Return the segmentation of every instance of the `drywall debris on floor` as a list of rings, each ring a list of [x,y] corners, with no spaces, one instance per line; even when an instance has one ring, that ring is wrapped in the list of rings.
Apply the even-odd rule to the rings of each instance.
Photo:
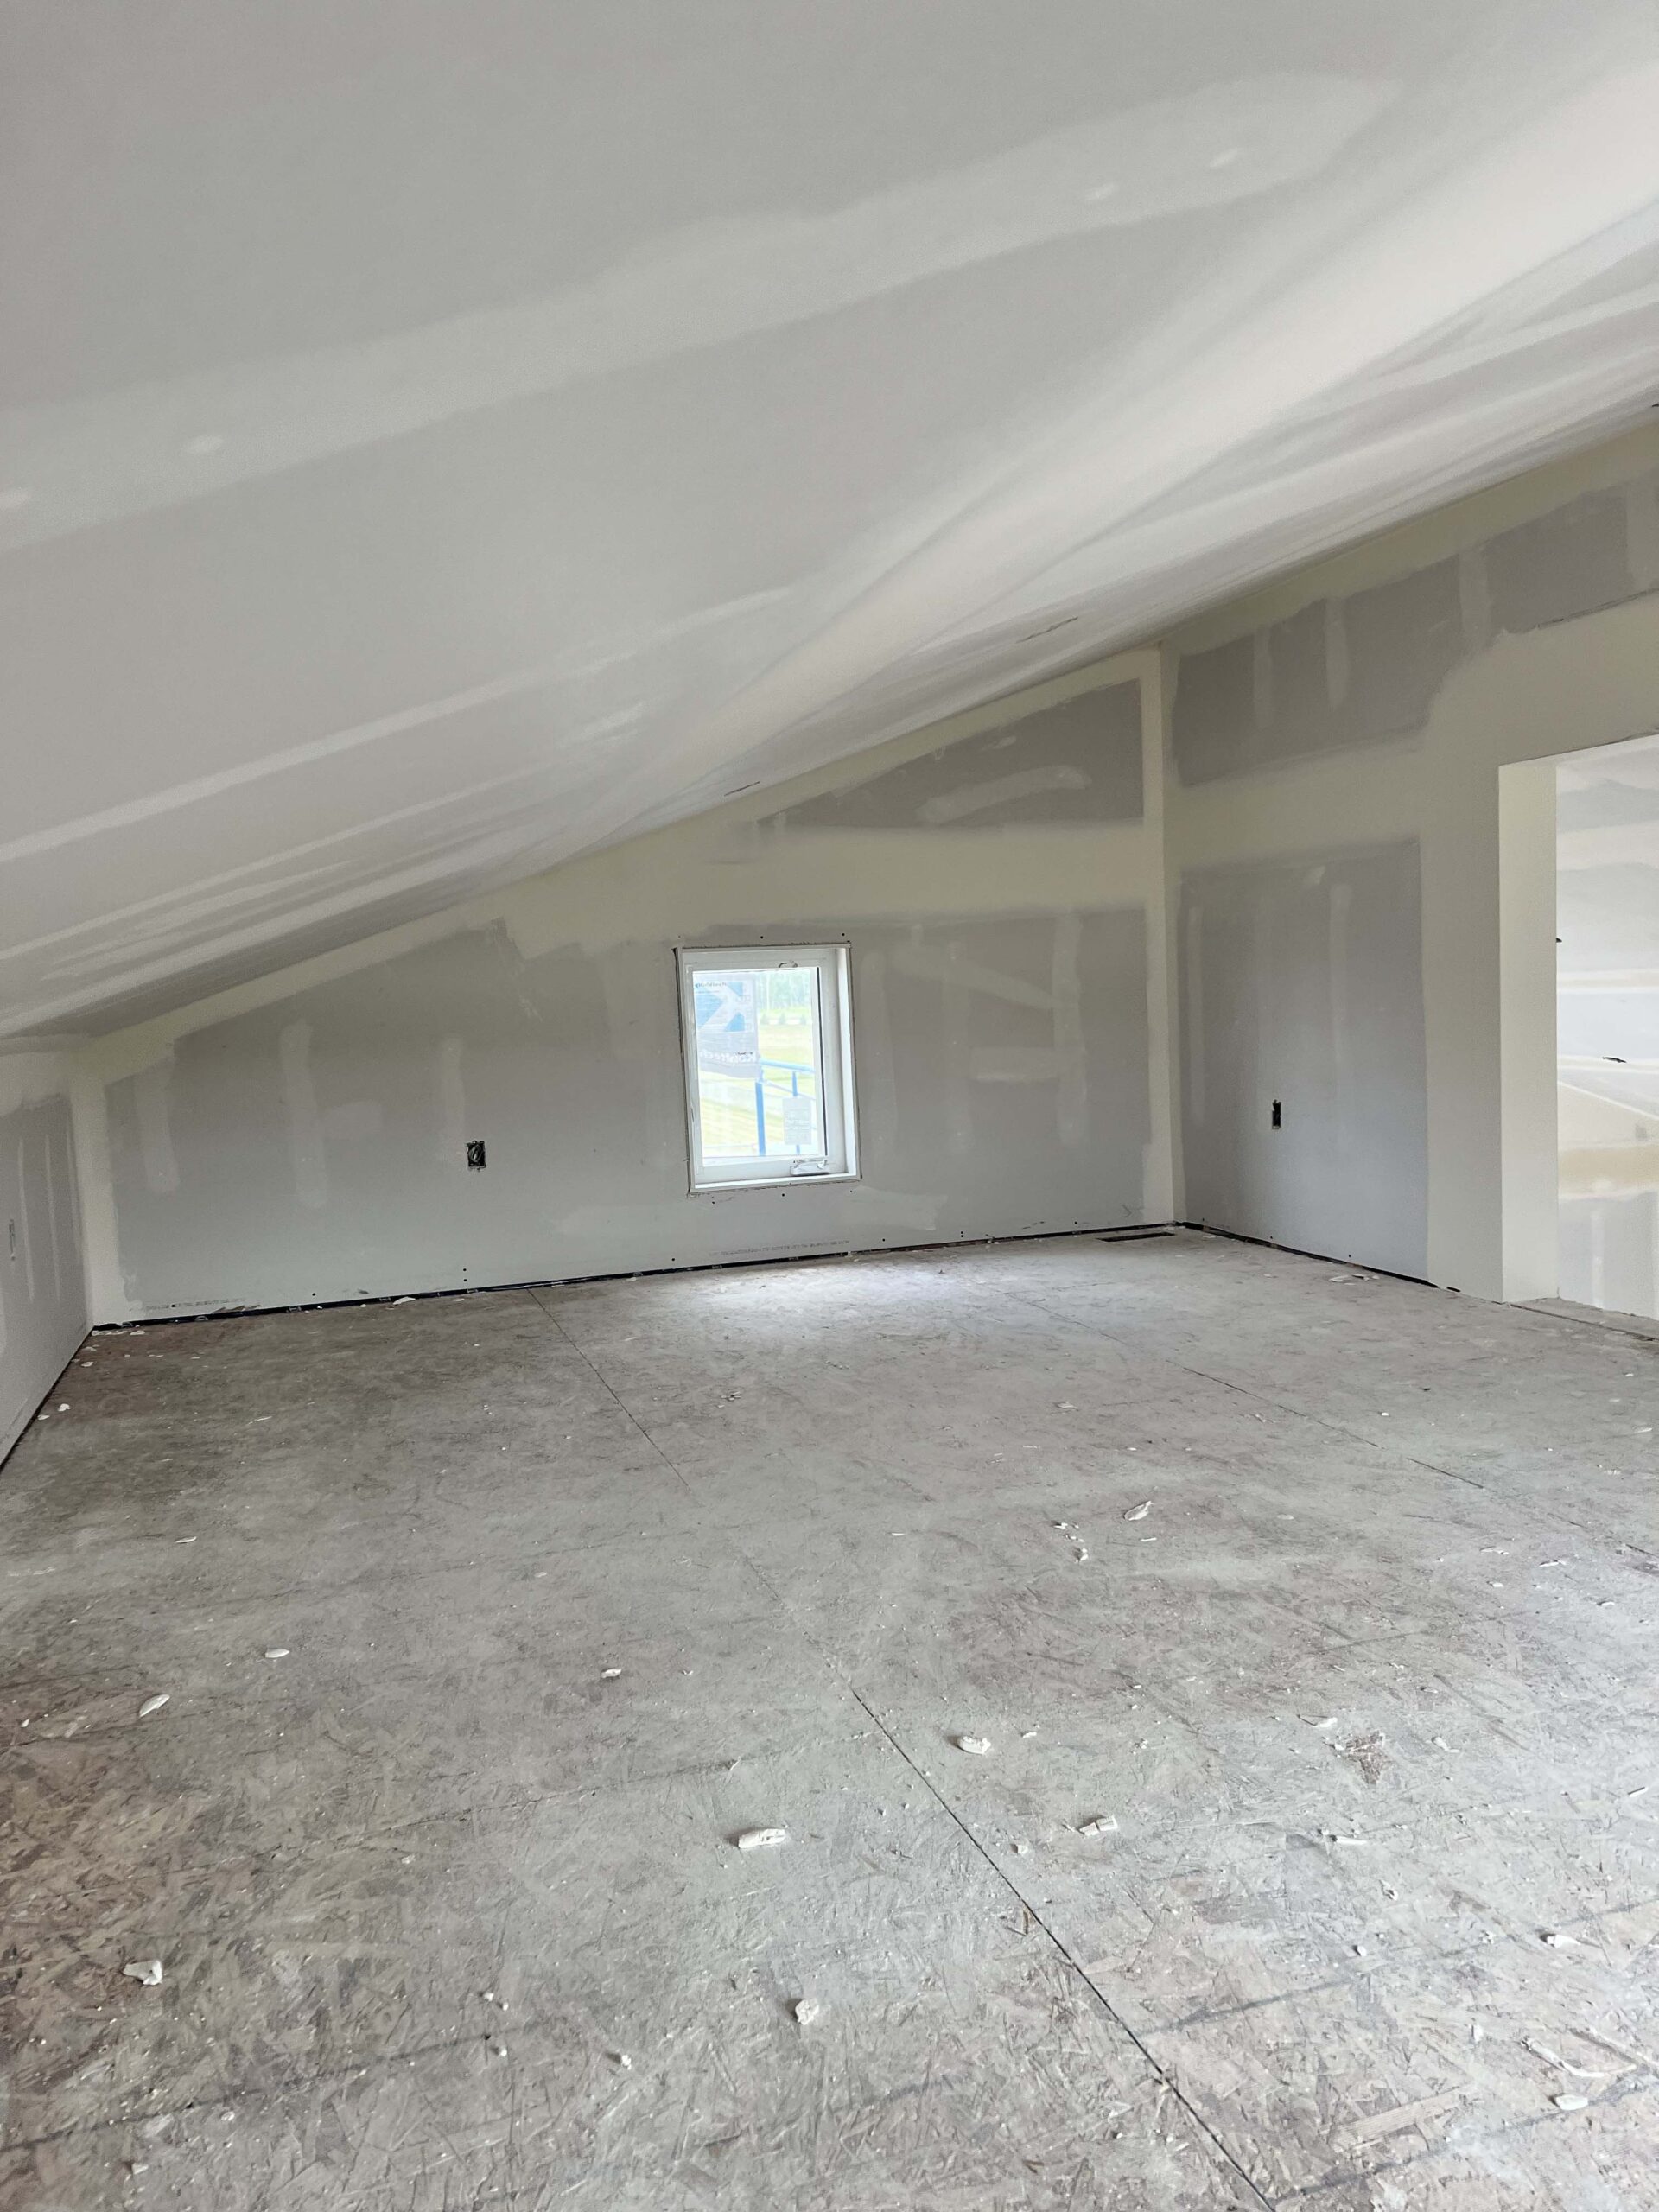
[[[157,1958],[146,1961],[131,1961],[124,1965],[121,1970],[124,1976],[147,1986],[159,1986],[164,1979],[163,1963]]]
[[[1148,1499],[1125,1512],[1122,1516],[1125,1521],[1132,1522],[1144,1520],[1149,1513],[1152,1501]]]
[[[1352,1761],[1367,1783],[1373,1786],[1379,1781],[1387,1764],[1384,1737],[1382,1732],[1373,1731],[1343,1742],[1333,1743],[1331,1748],[1340,1756]]]
[[[994,1749],[990,1740],[973,1734],[959,1734],[951,1738],[957,1748],[967,1754],[977,1756],[986,1756]]]
[[[157,1712],[168,1704],[171,1694],[162,1693],[153,1695],[143,1701],[138,1708],[138,1718],[142,1719]]]
[[[817,2001],[809,1998],[803,1998],[795,2001],[792,2008],[793,2017],[798,2024],[804,2026],[810,2024],[819,2018],[820,2007]]]
[[[272,1647],[265,1649],[263,1656],[268,1660],[280,1660],[291,1655],[288,1647]]]
[[[149,1490],[134,1484],[131,1357],[27,1445],[0,1489],[5,1646],[41,1714],[19,1742],[87,1713],[87,1727],[35,1764],[94,1778],[65,1866],[123,1902],[100,1977],[62,1974],[51,1901],[15,1934],[25,1968],[12,2126],[64,2161],[137,2148],[180,2212],[248,2212],[276,2160],[304,2158],[323,2195],[356,2186],[390,2144],[398,2204],[419,2156],[468,2203],[508,2187],[515,2082],[564,2098],[537,2145],[620,2203],[641,2171],[731,2202],[792,2203],[803,2181],[843,2202],[1036,2202],[1081,2170],[1085,2196],[1130,2207],[1170,2199],[1167,2092],[1087,1999],[1074,1958],[1107,2004],[1160,2024],[1225,2007],[1184,2046],[1182,2087],[1276,2202],[1427,2177],[1460,2212],[1496,2140],[1527,2203],[1576,2208],[1571,2160],[1592,2124],[1608,2189],[1641,2197],[1640,2082],[1581,2079],[1521,2044],[1616,2071],[1584,2029],[1644,2043],[1640,1866],[1640,1604],[1568,1621],[1512,1574],[1533,1667],[1481,1605],[1486,1546],[1572,1558],[1582,1605],[1639,1584],[1625,1432],[1659,1419],[1604,1331],[1385,1284],[1357,1313],[1313,1262],[1185,1236],[1117,1255],[1071,1240],[963,1255],[944,1279],[920,1258],[648,1281],[582,1291],[559,1308],[615,1390],[609,1401],[527,1298],[423,1312],[420,1376],[451,1418],[387,1467],[384,1440],[357,1418],[385,1369],[384,1321],[350,1313],[241,1319],[154,1334],[138,1389],[177,1389]],[[1065,1577],[1046,1539],[1084,1506],[1070,1412],[1080,1285],[1154,1358],[1175,1303],[1194,1316],[1197,1366],[1235,1361],[1247,1392],[1163,1381],[1192,1455],[1160,1448],[1156,1497],[1181,1540],[1134,1578]],[[793,1431],[811,1433],[812,1519],[801,1520],[800,1466],[762,1443],[770,1487],[687,1529],[674,1478],[645,1474],[614,1399],[646,1415],[666,1352],[728,1380],[804,1325],[867,1375],[797,1357]],[[1287,1420],[1262,1440],[1250,1412],[1315,1325],[1333,1355],[1297,1377],[1319,1417],[1357,1427],[1353,1366],[1377,1336],[1470,1413],[1434,1455],[1475,1474],[1503,1453],[1501,1491]],[[362,1548],[310,1541],[311,1452],[238,1457],[253,1387],[328,1435],[341,1526],[370,1508],[393,1538],[353,1681],[317,1638]],[[565,1448],[606,1470],[605,1550],[558,1549],[595,1510],[529,1467],[501,1484],[480,1403],[506,1402],[505,1368],[556,1449],[577,1389],[601,1416]],[[321,1580],[289,1604],[323,1726],[275,1690],[251,1735],[256,1614],[308,1571]],[[235,1930],[123,2002],[111,1980],[156,1936],[152,1880]],[[906,1470],[961,1483],[951,1507],[930,1506],[927,1550],[892,1540],[906,1493],[870,1474],[872,1428]],[[386,1972],[341,1980],[335,1946],[293,1946],[295,1845],[342,1942]],[[382,2039],[381,1993],[397,1977],[417,2065],[326,2075],[340,2050]],[[130,1745],[145,1674],[181,1680],[190,1725]],[[585,2031],[565,2025],[563,1964],[578,1950],[604,1958],[604,2004]],[[686,1464],[726,1465],[749,1440],[710,1390]],[[1425,1626],[1407,1643],[1341,1638],[1397,1604],[1408,1561]],[[1386,1729],[1392,1764],[1374,1791],[1324,1746]],[[1433,1660],[1453,1643],[1458,1688],[1504,1727],[1454,1729]],[[1045,2129],[1038,2177],[982,2114],[1001,2108]],[[1380,1801],[1437,1728],[1465,1749],[1410,1770],[1407,1824]],[[1179,2212],[1233,2202],[1188,2144]],[[847,1694],[849,1669],[883,1716],[920,1710],[909,1755]],[[166,1512],[200,1521],[203,1562],[168,1562]],[[862,2127],[870,2083],[906,2089],[897,2129]],[[743,2056],[739,2107],[707,2087],[709,2049]],[[114,2140],[101,2124],[131,2111],[175,2114],[170,2133]],[[628,1697],[593,1700],[607,1646],[630,1650]],[[108,2183],[60,2164],[53,2202],[99,2204]],[[1010,1498],[990,1446],[1047,1464]],[[938,1751],[996,1726],[994,1753],[957,1769]],[[1090,1525],[1105,1531],[1128,1477],[1111,1459]],[[740,1854],[739,1832],[788,1821],[783,1848]],[[171,1597],[127,1586],[133,1539]],[[514,1664],[478,1665],[481,1630],[510,1632]],[[156,1807],[121,1743],[167,1769]],[[676,1517],[655,1539],[639,1529],[652,1484]],[[1332,2110],[1331,2037],[1358,2055]],[[1281,1603],[1287,1535],[1303,1571],[1294,1611]],[[759,2110],[791,2120],[708,2148]],[[213,2037],[157,2031],[182,2001]],[[960,1417],[972,1394],[980,1449],[964,1467]],[[479,1485],[448,1479],[467,1434]],[[556,1794],[495,1788],[507,1768]],[[237,1990],[245,1937],[257,1986]]]
[[[741,1832],[736,1839],[736,1847],[745,1852],[780,1846],[788,1840],[788,1830],[783,1827],[768,1827]]]

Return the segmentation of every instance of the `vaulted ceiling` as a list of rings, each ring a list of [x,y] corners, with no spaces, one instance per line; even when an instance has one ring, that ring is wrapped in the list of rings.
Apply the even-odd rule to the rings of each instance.
[[[1659,12],[1645,0],[145,0],[141,7],[0,3],[0,1034],[100,1028],[361,935],[1089,658],[1256,577],[1634,417],[1659,394]]]

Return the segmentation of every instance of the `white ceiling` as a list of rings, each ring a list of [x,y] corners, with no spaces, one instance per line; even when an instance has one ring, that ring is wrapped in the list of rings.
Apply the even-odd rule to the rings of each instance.
[[[184,1001],[1077,663],[1257,576],[1636,415],[1659,394],[1659,10],[1641,0],[144,0],[143,6],[0,0],[0,1033],[96,1028]]]

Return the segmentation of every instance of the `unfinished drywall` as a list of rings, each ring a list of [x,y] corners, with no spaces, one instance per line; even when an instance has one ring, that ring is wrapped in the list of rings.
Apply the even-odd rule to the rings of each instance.
[[[1297,1073],[1306,1034],[1284,1020],[1286,950],[1277,931],[1240,910],[1236,938],[1206,923],[1195,981],[1205,1002],[1184,1008],[1184,1166],[1192,1217],[1226,1228],[1393,1268],[1491,1296],[1543,1294],[1535,1205],[1515,1204],[1516,1150],[1505,1131],[1537,1117],[1504,1113],[1502,768],[1636,736],[1659,725],[1659,438],[1647,430],[1445,510],[1189,624],[1172,638],[1166,849],[1183,906],[1208,914],[1212,900],[1320,869],[1337,885],[1382,849],[1415,855],[1320,950],[1308,925],[1297,972],[1373,1068],[1362,1098],[1323,1087],[1311,1123],[1287,1117],[1264,1162],[1257,1160],[1260,1096],[1281,1096]],[[1367,1186],[1362,1196],[1331,1172],[1344,1146]],[[1239,1102],[1239,1123],[1198,1104],[1220,1096]]]
[[[70,1067],[65,1054],[27,1051],[0,1054],[0,1459],[9,1451],[85,1336],[87,1322],[69,1096]]]
[[[5,9],[5,93],[22,124],[0,135],[6,353],[0,369],[0,647],[10,747],[0,837],[0,1034],[76,1032],[146,1019],[807,771],[1137,641],[1288,564],[1642,416],[1653,400],[1659,201],[1659,15],[1647,0],[1389,0],[1387,6],[1101,0],[721,0],[721,5],[191,0],[124,5],[21,1]],[[1404,697],[1390,658],[1367,673],[1363,629],[1408,619],[1388,602],[1352,610],[1355,728]]]
[[[1157,657],[1131,656],[828,772],[775,800],[772,793],[556,870],[493,900],[86,1047],[78,1096],[100,1319],[291,1303],[1167,1218],[1171,1206]],[[861,1173],[855,1182],[690,1192],[674,946],[791,941],[849,944]],[[842,787],[903,794],[891,809],[836,810]],[[996,778],[1004,791],[984,808],[948,803]],[[1110,804],[1071,809],[1072,781]],[[466,1147],[484,1139],[488,1167],[469,1173]]]
[[[904,829],[964,824],[982,829],[1014,824],[1138,821],[1143,806],[1141,701],[1140,683],[1127,683],[1071,698],[1030,715],[1016,726],[964,738],[780,810],[769,820],[785,828]]]
[[[1183,1113],[1187,1210],[1194,1218],[1297,1247],[1365,1259],[1403,1274],[1421,1275],[1427,1264],[1427,1195],[1418,849],[1411,842],[1309,862],[1273,862],[1191,872],[1181,885],[1180,936],[1185,1068]]]
[[[1659,1319],[1659,738],[1586,754],[1557,767],[1559,1167],[1561,1295],[1577,1302]]]

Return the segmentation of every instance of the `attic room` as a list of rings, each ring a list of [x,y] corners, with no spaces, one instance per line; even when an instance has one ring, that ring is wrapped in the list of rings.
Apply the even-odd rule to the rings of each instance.
[[[417,0],[0,0],[0,2204],[6,2212],[704,2212],[1607,2211],[1659,2205],[1659,1722],[1650,1689],[1659,1510],[1659,22],[1649,0],[1166,3]]]

